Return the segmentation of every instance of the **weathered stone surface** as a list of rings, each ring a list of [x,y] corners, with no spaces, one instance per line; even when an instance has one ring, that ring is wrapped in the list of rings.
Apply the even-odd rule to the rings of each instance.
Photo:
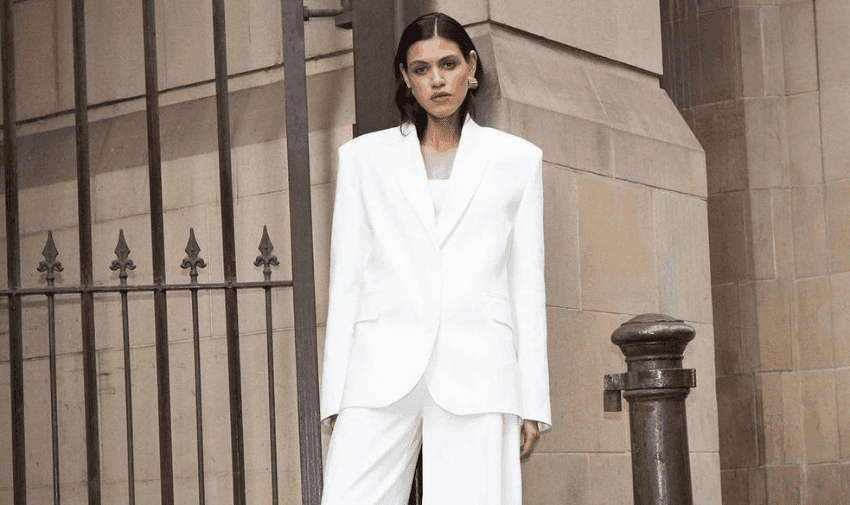
[[[615,129],[612,132],[613,155],[615,162],[615,176],[619,179],[623,179],[651,186],[673,190],[701,197],[707,196],[704,153],[700,150],[696,150]]]
[[[510,122],[512,133],[519,135],[535,144],[543,150],[545,160],[554,164],[579,170],[592,172],[602,175],[613,175],[614,155],[612,141],[612,130],[608,125],[557,112],[536,107],[517,102],[512,102],[508,105],[510,113]]]
[[[581,286],[579,252],[577,210],[575,204],[577,200],[576,176],[573,172],[550,164],[544,163],[544,221],[546,285],[546,300],[548,306],[579,309],[581,305]]]
[[[784,463],[783,438],[784,425],[783,418],[783,405],[782,382],[780,373],[772,372],[770,373],[759,373],[755,375],[755,381],[757,392],[757,402],[759,410],[757,413],[759,430],[763,438],[761,450],[761,463],[765,465],[776,465]]]
[[[56,64],[60,50],[55,37],[43,35],[56,33],[58,22],[53,1],[48,0],[37,0],[15,5],[16,26],[27,26],[28,30],[17,30],[15,44],[16,76],[17,84],[16,88],[18,105],[17,115],[19,120],[55,112],[60,107],[57,89],[59,85]]]
[[[836,338],[834,339],[835,353],[835,363],[836,367],[843,367],[850,366],[850,332],[850,272],[839,274],[834,274],[830,277],[830,281],[832,300],[832,318],[833,332]]]
[[[850,398],[844,393],[850,389],[850,370],[845,369],[836,371],[837,406],[839,429],[840,451],[840,459],[845,460],[850,459]],[[845,482],[845,492],[850,491],[846,486],[849,482]]]
[[[846,35],[850,29],[850,4],[842,0],[818,0],[815,4],[816,11],[815,13],[818,51],[818,66],[820,77],[820,85],[822,89],[826,89],[841,85],[850,84],[850,40]]]
[[[572,501],[583,503],[588,503],[590,491],[589,487],[591,478],[589,471],[588,456],[584,454],[572,454],[566,453],[548,454],[537,451],[530,460],[522,465],[523,480],[524,484],[523,493],[523,503],[539,504],[560,503]]]
[[[86,24],[87,82],[89,102],[98,103],[145,94],[145,67],[144,60],[142,4],[128,0],[113,1],[109,0],[91,0],[86,3]]]
[[[807,465],[806,470],[803,475],[803,499],[802,503],[805,505],[836,504],[844,502],[847,497],[846,492],[842,490],[841,473],[842,469],[840,464],[834,463],[833,464],[815,465]]]
[[[837,461],[840,453],[836,397],[836,382],[835,372],[831,370],[801,373],[803,420],[803,435],[805,443],[805,449],[806,461],[810,463]],[[807,470],[811,469],[813,465],[809,465]],[[821,501],[815,503],[830,503]]]
[[[649,190],[641,186],[591,175],[578,177],[578,210],[582,284],[582,307],[586,309],[635,314],[655,312],[658,302],[658,290],[651,213],[651,196]]]
[[[779,466],[775,467],[766,467],[768,499],[767,503],[770,505],[800,505],[800,470],[798,466]]]
[[[543,0],[521,3],[504,0],[491,0],[489,4],[490,19],[552,40],[661,74],[660,28],[658,23],[659,7],[657,2],[638,1],[625,4],[616,1],[606,0],[589,4],[575,4],[567,2],[554,2]]]
[[[795,186],[819,184],[823,182],[821,133],[820,126],[819,95],[817,91],[786,97],[786,106],[790,159],[790,168],[791,184]]]
[[[690,322],[696,331],[695,339],[686,347],[683,363],[683,368],[694,368],[697,372],[697,387],[691,390],[686,400],[689,448],[692,454],[701,453],[706,454],[711,453],[715,454],[719,451],[717,403],[716,396],[716,377],[714,369],[714,334],[712,325]]]
[[[748,492],[749,482],[746,468],[741,469],[725,469],[721,470],[721,479],[722,501],[723,505],[750,505],[748,502]]]
[[[847,140],[850,136],[850,83],[820,90],[820,106],[823,150],[823,170],[827,181],[843,180],[850,178],[850,144]]]
[[[709,195],[713,195],[747,188],[749,183],[749,169],[747,163],[748,154],[746,117],[743,102],[735,100],[696,107],[693,112],[694,122],[694,132],[705,150],[706,156],[707,188]]]
[[[746,154],[747,158],[747,177],[749,188],[758,189],[777,187],[783,186],[787,180],[786,167],[782,162],[782,132],[783,124],[780,120],[781,111],[781,100],[776,97],[748,99],[744,101]]]
[[[719,457],[717,453],[709,453],[691,452],[690,459],[691,473],[694,505],[721,505],[722,501],[721,488],[721,480],[720,473],[716,470],[719,466]]]
[[[742,356],[741,345],[740,320],[738,289],[738,283],[728,283],[712,286],[712,297],[716,372],[717,376],[733,375],[740,372]]]
[[[834,366],[833,330],[832,325],[832,296],[830,288],[830,280],[828,276],[796,280],[796,288],[793,333],[793,347],[795,359],[795,369],[804,370],[820,369]]]
[[[739,32],[737,26],[737,14],[729,10],[720,10],[703,15],[699,18],[701,66],[701,98],[700,103],[706,104],[735,99],[740,96],[742,86],[737,54],[740,48]]]
[[[779,96],[785,91],[782,60],[782,35],[779,8],[768,4],[763,6],[741,6],[738,10],[738,25],[740,45],[740,60],[742,96],[747,97]]]
[[[801,374],[797,372],[783,372],[782,377],[784,432],[784,454],[786,463],[799,463],[805,461],[805,446],[803,393],[801,385]]]
[[[754,190],[745,193],[746,197],[744,206],[748,253],[747,260],[749,264],[748,269],[751,273],[753,279],[773,279],[775,275],[772,199],[771,190]]]
[[[792,189],[793,228],[794,234],[794,247],[796,270],[797,278],[825,274],[829,272],[829,267],[824,202],[824,191],[822,185],[798,187]]]
[[[588,499],[587,504],[602,505],[614,503],[629,503],[633,495],[631,461],[631,455],[627,453],[613,454],[612,453],[588,454],[589,473],[592,477],[589,481]]]
[[[826,198],[825,202],[827,217],[827,232],[831,265],[831,272],[845,272],[850,271],[850,180],[843,180],[826,184]]]
[[[708,231],[706,226],[707,218],[707,206],[705,201],[698,198],[667,191],[655,190],[652,195],[653,219],[653,227],[656,231],[656,259],[658,266],[659,306],[661,313],[672,314],[685,320],[710,323],[712,315],[710,293],[707,288],[710,284]],[[705,289],[693,289],[698,285]]]
[[[536,450],[544,453],[567,452],[578,452],[587,453],[598,452],[627,451],[629,446],[628,411],[616,413],[603,412],[602,391],[599,385],[602,377],[607,374],[626,370],[622,355],[617,347],[610,342],[610,335],[619,325],[619,319],[612,315],[585,311],[579,312],[551,307],[547,312],[549,347],[550,384],[552,403],[553,430],[541,438]]]
[[[710,255],[712,284],[717,284],[744,280],[749,277],[747,255],[749,249],[745,232],[745,212],[744,208],[745,200],[743,191],[708,197],[708,223]]]
[[[816,39],[814,13],[814,2],[810,1],[803,1],[781,5],[783,71],[784,73],[786,94],[793,94],[818,89],[818,79]]]
[[[757,465],[759,460],[756,427],[755,394],[753,380],[751,375],[717,377],[717,395],[718,407],[720,454],[721,468],[726,469],[748,467]]]

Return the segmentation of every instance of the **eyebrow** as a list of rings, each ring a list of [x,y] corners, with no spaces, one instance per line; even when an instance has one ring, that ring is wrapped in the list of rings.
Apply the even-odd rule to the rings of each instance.
[[[441,58],[437,61],[438,64],[450,59],[457,59],[457,55],[448,55]],[[430,65],[430,63],[424,60],[415,60],[410,63],[410,67],[417,64],[421,64]]]

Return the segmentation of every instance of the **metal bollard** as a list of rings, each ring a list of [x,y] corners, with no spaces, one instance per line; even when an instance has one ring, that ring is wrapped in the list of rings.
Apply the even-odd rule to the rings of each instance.
[[[680,320],[662,314],[644,314],[629,320],[612,333],[611,341],[619,346],[626,358],[628,373],[605,375],[604,398],[604,411],[614,412],[622,410],[620,391],[629,403],[634,505],[693,505],[687,430],[685,400],[691,388],[697,386],[695,369],[682,369],[683,351],[695,335],[694,329]]]

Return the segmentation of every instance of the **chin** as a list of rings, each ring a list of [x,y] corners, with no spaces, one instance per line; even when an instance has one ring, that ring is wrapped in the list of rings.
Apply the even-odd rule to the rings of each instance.
[[[439,119],[444,119],[452,116],[458,113],[460,107],[447,108],[429,109],[425,109],[428,114],[433,117]]]

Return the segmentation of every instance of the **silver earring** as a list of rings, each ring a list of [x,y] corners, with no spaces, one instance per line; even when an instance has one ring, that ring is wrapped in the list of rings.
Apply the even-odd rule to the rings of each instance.
[[[477,80],[474,76],[470,76],[469,78],[468,76],[468,85],[469,89],[476,89],[480,86]]]

